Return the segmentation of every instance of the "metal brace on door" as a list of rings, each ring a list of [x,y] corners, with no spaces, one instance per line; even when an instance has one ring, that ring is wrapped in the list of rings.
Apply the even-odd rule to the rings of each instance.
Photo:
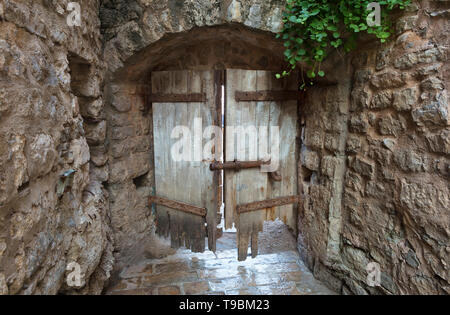
[[[268,161],[238,161],[236,160],[232,162],[220,162],[216,161],[210,164],[210,171],[225,170],[230,170],[239,171],[243,169],[258,168],[264,165],[270,165],[270,160]],[[282,180],[280,173],[278,171],[274,172],[269,172],[270,179],[278,182]]]
[[[206,217],[207,213],[207,209],[187,204],[180,202],[167,199],[160,197],[154,196],[150,196],[149,199],[149,203],[152,204],[154,203],[163,206],[176,210],[195,215],[203,217]]]

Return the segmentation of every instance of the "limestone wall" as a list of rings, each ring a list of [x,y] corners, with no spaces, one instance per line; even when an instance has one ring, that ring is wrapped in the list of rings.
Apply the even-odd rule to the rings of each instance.
[[[304,209],[299,222],[300,228],[299,247],[306,250],[305,257],[317,277],[328,282],[336,289],[344,293],[367,294],[412,294],[449,293],[450,229],[449,177],[450,173],[450,109],[448,105],[449,71],[448,57],[449,47],[449,3],[444,1],[422,1],[411,6],[403,16],[396,21],[396,37],[386,45],[371,43],[363,44],[367,49],[359,50],[353,54],[349,76],[351,80],[351,95],[347,95],[340,89],[348,84],[340,79],[335,86],[314,87],[308,92],[302,153],[305,196]],[[381,287],[373,288],[367,285],[367,265],[372,261],[381,266]]]
[[[0,293],[19,294],[54,294],[62,291],[68,293],[100,293],[112,267],[112,241],[108,222],[106,192],[94,176],[90,176],[91,166],[89,161],[95,157],[89,149],[90,145],[100,145],[104,140],[99,112],[103,105],[101,87],[103,67],[101,59],[102,44],[100,38],[98,12],[99,0],[80,0],[82,18],[80,27],[69,27],[67,23],[67,1],[3,0],[0,4]],[[81,266],[81,290],[77,287],[68,287],[65,280],[72,270],[66,271],[66,267],[73,261]]]
[[[148,74],[153,70],[239,67],[276,70],[281,64],[282,48],[272,37],[280,28],[284,0],[210,0],[187,1],[163,0],[103,0],[79,0],[82,16],[80,28],[67,25],[67,0],[0,0],[0,294],[100,293],[117,259],[118,266],[149,250],[152,257],[154,220],[146,200],[153,188],[152,115],[144,96],[148,86]],[[448,55],[449,1],[423,1],[411,7],[397,21],[395,39],[384,45],[363,39],[358,51],[344,58],[335,53],[326,63],[327,81],[317,83],[308,90],[302,112],[302,147],[299,166],[300,191],[303,201],[299,217],[299,247],[304,259],[317,277],[343,294],[414,293],[449,293],[449,186],[450,158],[448,93],[449,71]],[[382,272],[381,287],[368,287],[366,266],[370,262],[379,263]],[[79,288],[66,286],[65,280],[72,270],[65,269],[72,262],[80,264],[83,280]]]

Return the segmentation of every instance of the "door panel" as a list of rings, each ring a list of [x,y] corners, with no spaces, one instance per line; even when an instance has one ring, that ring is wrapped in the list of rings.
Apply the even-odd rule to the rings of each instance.
[[[154,134],[155,174],[156,196],[202,208],[206,208],[206,217],[173,209],[157,204],[156,208],[157,226],[157,233],[166,237],[170,236],[172,247],[177,248],[184,246],[194,252],[203,252],[205,248],[205,238],[208,237],[209,250],[215,251],[215,243],[217,223],[217,207],[218,175],[208,169],[213,159],[205,159],[202,155],[204,146],[208,139],[203,139],[203,128],[214,124],[220,114],[216,112],[214,76],[214,71],[163,71],[152,73],[152,94],[158,101],[152,103]],[[191,147],[191,159],[178,161],[172,154],[173,145],[180,140],[181,134],[171,134],[177,126],[181,126],[190,131]],[[198,130],[199,119],[201,119],[200,134],[194,134],[196,126]],[[204,102],[197,102],[200,93],[205,95]],[[164,103],[164,99],[171,100]],[[172,139],[172,135],[179,138]]]
[[[271,147],[279,147],[279,170],[281,181],[272,181],[268,173],[264,173],[258,168],[229,171],[225,171],[225,223],[227,229],[232,227],[234,222],[237,229],[239,260],[246,260],[248,245],[251,244],[253,258],[257,255],[258,245],[258,234],[263,228],[263,221],[280,219],[292,229],[296,230],[297,204],[290,204],[272,208],[238,214],[236,210],[237,206],[257,201],[261,201],[280,197],[297,195],[297,147],[296,143],[297,133],[297,100],[261,101],[236,101],[236,92],[296,91],[298,87],[297,82],[293,76],[287,79],[277,80],[274,72],[262,71],[240,70],[227,70],[226,105],[226,138],[225,158],[226,162],[263,160],[267,158],[259,149],[266,139],[260,132],[264,130],[268,138],[269,152]],[[238,137],[232,134],[231,126],[240,126],[244,128],[255,128],[258,132],[258,140],[248,139],[245,147],[238,145]],[[252,145],[258,148],[257,155],[250,156],[249,152]],[[275,134],[271,134],[272,127],[278,127],[279,137]],[[265,99],[258,94],[255,98]],[[240,132],[239,139],[244,136]]]

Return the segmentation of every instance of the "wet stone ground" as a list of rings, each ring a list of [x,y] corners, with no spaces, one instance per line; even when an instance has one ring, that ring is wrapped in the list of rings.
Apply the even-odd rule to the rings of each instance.
[[[327,288],[312,276],[301,260],[295,248],[295,244],[282,226],[271,226],[267,228],[261,237],[269,241],[270,246],[264,246],[260,248],[261,254],[253,260],[250,256],[243,262],[237,262],[237,252],[234,233],[225,233],[218,243],[218,252],[192,253],[187,250],[180,249],[174,254],[161,259],[145,259],[124,269],[116,283],[107,290],[107,294],[120,295],[251,295],[292,295],[335,294]],[[277,238],[278,242],[270,242],[273,237]],[[279,244],[279,252],[274,244]]]

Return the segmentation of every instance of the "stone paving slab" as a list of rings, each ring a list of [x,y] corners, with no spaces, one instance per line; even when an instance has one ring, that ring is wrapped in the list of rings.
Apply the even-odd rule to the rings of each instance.
[[[231,295],[298,295],[321,294],[336,294],[314,278],[301,261],[298,253],[294,251],[288,251],[274,254],[260,255],[253,259],[249,257],[246,261],[242,262],[237,261],[237,250],[223,250],[215,254],[210,252],[200,253],[192,253],[186,250],[180,250],[174,255],[162,259],[146,260],[126,268],[120,273],[120,280],[108,290],[106,294],[121,295]]]

